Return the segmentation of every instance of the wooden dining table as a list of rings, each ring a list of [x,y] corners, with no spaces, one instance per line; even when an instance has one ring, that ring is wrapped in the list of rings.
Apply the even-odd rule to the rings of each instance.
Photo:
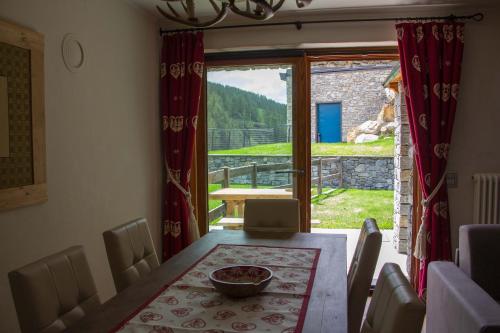
[[[233,231],[224,230],[210,232],[161,265],[147,276],[107,301],[97,310],[89,314],[70,328],[64,331],[70,333],[99,333],[111,331],[139,307],[144,304],[163,287],[173,281],[218,244],[253,245],[298,248],[317,248],[321,249],[302,332],[307,333],[347,333],[347,280],[346,235],[333,234],[288,233]]]

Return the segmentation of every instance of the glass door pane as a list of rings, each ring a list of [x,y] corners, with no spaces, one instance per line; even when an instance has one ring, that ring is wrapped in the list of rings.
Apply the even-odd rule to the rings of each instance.
[[[240,229],[243,223],[244,200],[254,198],[296,198],[295,187],[296,173],[294,173],[293,146],[293,105],[292,101],[293,81],[293,64],[273,64],[271,65],[255,65],[212,67],[207,67],[207,138],[208,162],[208,217],[209,229]]]
[[[393,229],[394,167],[394,136],[397,126],[394,107],[395,94],[391,89],[384,87],[384,83],[388,82],[397,68],[397,62],[392,60],[346,60],[311,62],[311,163],[312,227],[334,231],[336,229],[346,230],[350,229],[359,230],[365,218],[371,217],[377,219],[380,228],[389,230]]]
[[[383,264],[387,262],[398,263],[405,272],[406,260],[405,252],[407,239],[406,224],[410,211],[411,197],[408,184],[410,172],[401,168],[410,168],[411,163],[398,162],[408,153],[408,146],[403,143],[409,140],[407,125],[401,117],[401,110],[396,92],[388,88],[399,68],[398,62],[391,59],[383,60],[363,57],[349,59],[311,62],[310,74],[311,154],[311,231],[321,233],[338,233],[347,235],[347,245],[348,263],[352,259],[363,223],[366,218],[375,218],[383,236],[383,243],[374,277],[377,278]]]

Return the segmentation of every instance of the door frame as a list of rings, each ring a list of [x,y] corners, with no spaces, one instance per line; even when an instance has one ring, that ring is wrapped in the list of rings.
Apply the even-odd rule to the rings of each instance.
[[[195,184],[192,189],[200,236],[208,233],[208,201],[207,188],[208,158],[207,125],[207,106],[206,102],[207,90],[207,69],[211,67],[224,67],[285,64],[293,66],[292,77],[293,84],[292,89],[292,157],[294,169],[303,170],[303,173],[295,173],[294,189],[295,197],[299,200],[300,232],[310,232],[310,176],[311,169],[310,132],[310,117],[308,105],[310,104],[310,76],[306,74],[311,70],[305,56],[293,56],[291,57],[255,58],[243,59],[215,60],[206,60],[202,92],[202,99],[196,136],[195,164],[190,183]],[[305,98],[298,97],[306,91]]]
[[[230,52],[215,54],[206,54],[202,92],[198,122],[199,126],[196,133],[195,154],[193,161],[193,171],[191,175],[191,184],[196,184],[191,188],[200,234],[201,235],[208,233],[208,208],[207,183],[208,163],[207,138],[206,71],[207,67],[222,66],[281,64],[286,63],[294,65],[293,78],[293,122],[292,127],[295,134],[293,145],[294,168],[304,170],[304,175],[297,175],[296,184],[297,188],[296,193],[300,203],[300,232],[311,232],[311,210],[310,201],[311,177],[307,176],[311,174],[311,77],[310,72],[312,63],[324,61],[363,60],[399,60],[399,56],[397,46],[388,46],[386,47],[366,47],[323,49],[293,50],[277,50]],[[296,158],[298,154],[294,152],[301,152],[301,158]],[[299,99],[298,96],[305,96]]]

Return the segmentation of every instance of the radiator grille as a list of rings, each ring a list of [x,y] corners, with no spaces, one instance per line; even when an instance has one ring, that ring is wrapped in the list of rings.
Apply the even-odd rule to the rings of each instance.
[[[474,217],[473,224],[500,224],[500,213],[499,209],[500,201],[500,174],[486,173],[481,174],[476,174],[473,176],[474,184]]]

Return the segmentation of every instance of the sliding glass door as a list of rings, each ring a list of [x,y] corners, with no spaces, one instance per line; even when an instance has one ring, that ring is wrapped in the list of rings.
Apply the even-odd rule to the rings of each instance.
[[[206,186],[204,193],[206,200],[206,211],[201,214],[207,220],[202,222],[210,229],[241,229],[243,222],[245,199],[259,198],[266,199],[295,198],[299,199],[301,211],[301,230],[308,231],[308,219],[309,195],[307,195],[307,152],[303,150],[307,145],[303,126],[305,103],[298,98],[297,93],[304,82],[304,62],[302,58],[289,58],[287,59],[261,59],[257,60],[208,63],[206,73],[204,140],[198,140],[199,144],[204,144],[205,174],[198,172],[199,178],[204,178]],[[197,211],[200,215],[202,205]],[[198,197],[204,196],[200,192]]]

